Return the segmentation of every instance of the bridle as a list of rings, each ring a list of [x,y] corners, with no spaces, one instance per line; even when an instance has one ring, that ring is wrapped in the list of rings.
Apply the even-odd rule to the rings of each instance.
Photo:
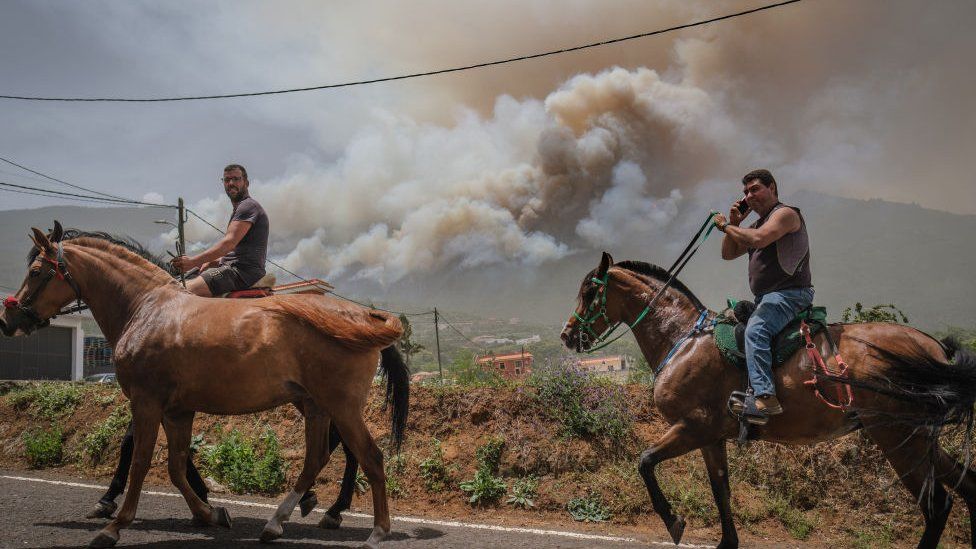
[[[32,328],[36,329],[48,326],[51,319],[58,315],[53,315],[47,319],[42,319],[33,308],[34,301],[52,279],[57,278],[68,283],[75,292],[79,308],[82,300],[79,287],[68,270],[64,257],[63,244],[58,241],[56,257],[52,259],[42,249],[37,257],[51,266],[42,276],[43,277],[35,289],[22,300],[18,300],[15,296],[7,296],[2,303],[5,309],[18,311],[29,319]]]
[[[681,254],[668,271],[669,278],[657,291],[634,321],[630,323],[620,322],[612,323],[607,314],[606,303],[606,298],[609,276],[609,266],[602,278],[592,277],[591,281],[599,286],[597,293],[588,305],[585,318],[574,311],[573,315],[577,320],[580,327],[579,338],[580,350],[587,353],[591,353],[606,347],[627,333],[625,330],[611,339],[612,334],[622,324],[627,324],[630,329],[634,329],[647,315],[691,258],[708,237],[714,227],[712,220],[717,213],[713,211],[709,215]],[[607,327],[598,335],[592,326],[602,317],[607,323]],[[588,343],[592,335],[594,346],[587,349],[582,349],[583,343]]]

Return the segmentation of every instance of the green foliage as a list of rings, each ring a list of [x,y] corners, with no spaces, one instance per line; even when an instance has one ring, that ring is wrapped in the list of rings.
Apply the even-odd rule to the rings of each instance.
[[[461,349],[455,356],[452,362],[448,367],[448,372],[455,380],[458,385],[467,386],[495,386],[503,383],[505,381],[492,370],[483,369],[477,362],[473,352],[466,349]]]
[[[504,448],[505,442],[504,438],[493,436],[476,450],[476,457],[479,469],[484,469],[493,474],[497,474],[499,468],[502,452]]]
[[[361,470],[357,470],[356,476],[354,482],[354,491],[360,494],[365,494],[369,487],[369,482],[366,476]]]
[[[32,468],[39,468],[60,463],[62,458],[63,448],[62,444],[63,432],[60,426],[56,424],[48,429],[42,429],[34,428],[27,431],[22,435],[25,451],[25,456]]]
[[[386,482],[385,485],[387,493],[394,498],[399,498],[406,494],[406,490],[401,482],[400,477],[401,473],[405,470],[406,462],[404,455],[399,453],[389,457],[385,461]]]
[[[235,429],[216,444],[204,448],[203,461],[209,473],[235,493],[253,493],[274,494],[280,491],[285,481],[286,463],[281,455],[279,442],[273,430],[266,428],[263,434],[256,440],[245,436]]]
[[[534,507],[534,501],[538,496],[538,478],[534,476],[528,476],[516,480],[512,488],[511,494],[506,503],[525,509]]]
[[[82,454],[90,460],[92,465],[97,465],[101,462],[104,452],[112,439],[122,433],[131,419],[131,414],[126,406],[117,406],[110,415],[91,432],[86,435],[82,443]]]
[[[621,447],[631,431],[632,425],[625,392],[621,386],[605,378],[594,377],[578,370],[573,362],[566,361],[542,366],[534,371],[529,381],[536,389],[537,398],[550,415],[561,424],[564,436],[578,437],[603,436]]]
[[[451,480],[449,472],[443,461],[443,452],[440,441],[436,438],[432,438],[432,451],[431,456],[421,462],[419,466],[421,479],[422,478],[426,489],[431,492],[438,492],[442,491],[449,485]]]
[[[475,474],[475,477],[471,480],[463,482],[459,485],[462,491],[470,493],[469,503],[473,505],[485,505],[495,503],[505,495],[507,488],[507,484],[500,478],[495,477],[485,468],[479,468]]]
[[[807,539],[814,528],[814,524],[809,520],[803,512],[799,510],[784,497],[772,496],[767,503],[770,511],[783,525],[795,539],[802,540]]]
[[[957,327],[949,327],[946,331],[937,333],[938,338],[950,337],[956,340],[964,347],[972,351],[976,351],[976,329],[965,329]]]
[[[899,322],[899,317],[901,322],[907,324],[909,321],[906,315],[893,304],[882,304],[876,305],[869,309],[865,310],[859,301],[852,307],[847,307],[844,311],[842,317],[843,322],[863,323],[868,322],[890,322],[895,323]]]
[[[567,503],[567,510],[574,520],[582,522],[603,522],[609,520],[612,515],[600,496],[594,492],[583,498],[574,498]]]
[[[7,396],[9,403],[18,410],[27,410],[32,416],[42,419],[53,420],[73,413],[82,398],[82,391],[78,386],[70,383],[57,382],[34,384],[16,389]]]

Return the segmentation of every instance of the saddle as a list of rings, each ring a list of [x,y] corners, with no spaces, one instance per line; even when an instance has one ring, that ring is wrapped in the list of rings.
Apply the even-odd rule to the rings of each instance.
[[[264,276],[247,289],[234,291],[223,294],[218,297],[223,298],[239,299],[243,298],[257,298],[270,296],[274,294],[273,289],[276,283],[276,279],[275,275],[269,273]]]
[[[714,328],[714,340],[720,352],[727,362],[740,369],[745,369],[746,361],[744,350],[744,332],[749,318],[757,306],[749,301],[736,301],[729,298],[729,308],[724,315],[720,316]],[[801,320],[806,320],[811,332],[811,337],[825,329],[827,312],[825,307],[817,307],[811,306],[797,315],[781,332],[774,337],[771,345],[774,368],[784,363],[798,350],[804,346],[805,342],[799,331]]]

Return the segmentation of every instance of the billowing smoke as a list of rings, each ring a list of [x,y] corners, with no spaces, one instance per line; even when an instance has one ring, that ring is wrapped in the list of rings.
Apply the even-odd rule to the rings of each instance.
[[[388,103],[373,109],[332,162],[298,157],[284,175],[252,182],[252,194],[266,207],[272,219],[272,255],[290,269],[335,279],[366,280],[388,285],[415,276],[544,265],[600,248],[629,249],[651,254],[658,243],[684,239],[689,221],[694,225],[709,208],[725,208],[739,191],[738,178],[749,169],[769,167],[787,190],[805,188],[852,196],[918,200],[918,181],[938,181],[943,196],[928,195],[935,207],[974,203],[966,159],[976,126],[963,103],[976,94],[971,71],[959,71],[973,42],[963,23],[974,16],[972,3],[946,3],[937,10],[902,2],[884,10],[879,4],[826,2],[800,4],[663,38],[504,68],[505,86],[484,84],[503,73],[476,72],[404,85],[404,108]],[[579,6],[563,10],[560,3],[544,13],[511,21],[495,44],[509,37],[524,51],[536,51],[585,36]],[[357,58],[374,56],[383,72],[456,65],[471,60],[448,48],[379,34]],[[627,18],[664,25],[716,14],[690,12],[683,2],[612,4],[598,28],[622,36]],[[449,37],[462,13],[422,22],[403,10],[391,9],[380,15]],[[223,226],[230,211],[225,197],[218,197],[195,204],[194,209]],[[191,222],[189,238],[209,243],[213,231]],[[303,122],[330,132],[330,121],[314,110]],[[715,12],[749,7],[740,2],[721,2]],[[388,64],[391,50],[402,56],[403,64]],[[497,28],[482,17],[472,28]],[[481,42],[458,37],[450,43],[469,45]],[[330,27],[341,38],[348,31]]]
[[[352,140],[340,159],[324,167],[306,166],[276,180],[252,183],[252,193],[270,213],[275,241],[272,251],[287,269],[392,283],[412,273],[432,273],[447,268],[471,269],[497,264],[538,265],[567,256],[572,250],[649,240],[677,216],[684,188],[700,184],[702,159],[717,160],[734,134],[731,124],[702,89],[664,81],[654,70],[614,68],[598,74],[577,76],[541,101],[500,96],[490,117],[484,119],[472,110],[462,111],[453,127],[428,125],[382,112]],[[209,219],[226,219],[230,211],[226,199],[207,199],[194,208]],[[194,241],[212,238],[210,230],[191,222],[187,236]]]

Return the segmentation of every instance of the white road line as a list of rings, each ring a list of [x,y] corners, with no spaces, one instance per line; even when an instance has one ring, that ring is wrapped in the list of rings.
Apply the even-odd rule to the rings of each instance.
[[[555,536],[584,540],[631,543],[641,543],[639,539],[553,530],[513,527],[505,527],[496,525],[437,520],[415,517],[399,516],[393,518],[393,522],[398,522],[438,526],[496,531],[500,532]],[[0,475],[0,478],[19,481],[34,482],[71,487],[102,490],[105,486],[65,481],[61,481],[9,475]],[[210,498],[209,502],[275,510],[278,506],[270,504],[221,498]],[[653,546],[670,547],[676,547],[688,549],[706,549],[711,545],[680,544],[676,545],[669,542],[648,541],[643,543]],[[143,494],[158,496],[182,498],[180,493],[144,490]],[[346,511],[343,515],[361,518],[372,518],[372,515]],[[317,513],[325,513],[319,509],[313,509]]]

